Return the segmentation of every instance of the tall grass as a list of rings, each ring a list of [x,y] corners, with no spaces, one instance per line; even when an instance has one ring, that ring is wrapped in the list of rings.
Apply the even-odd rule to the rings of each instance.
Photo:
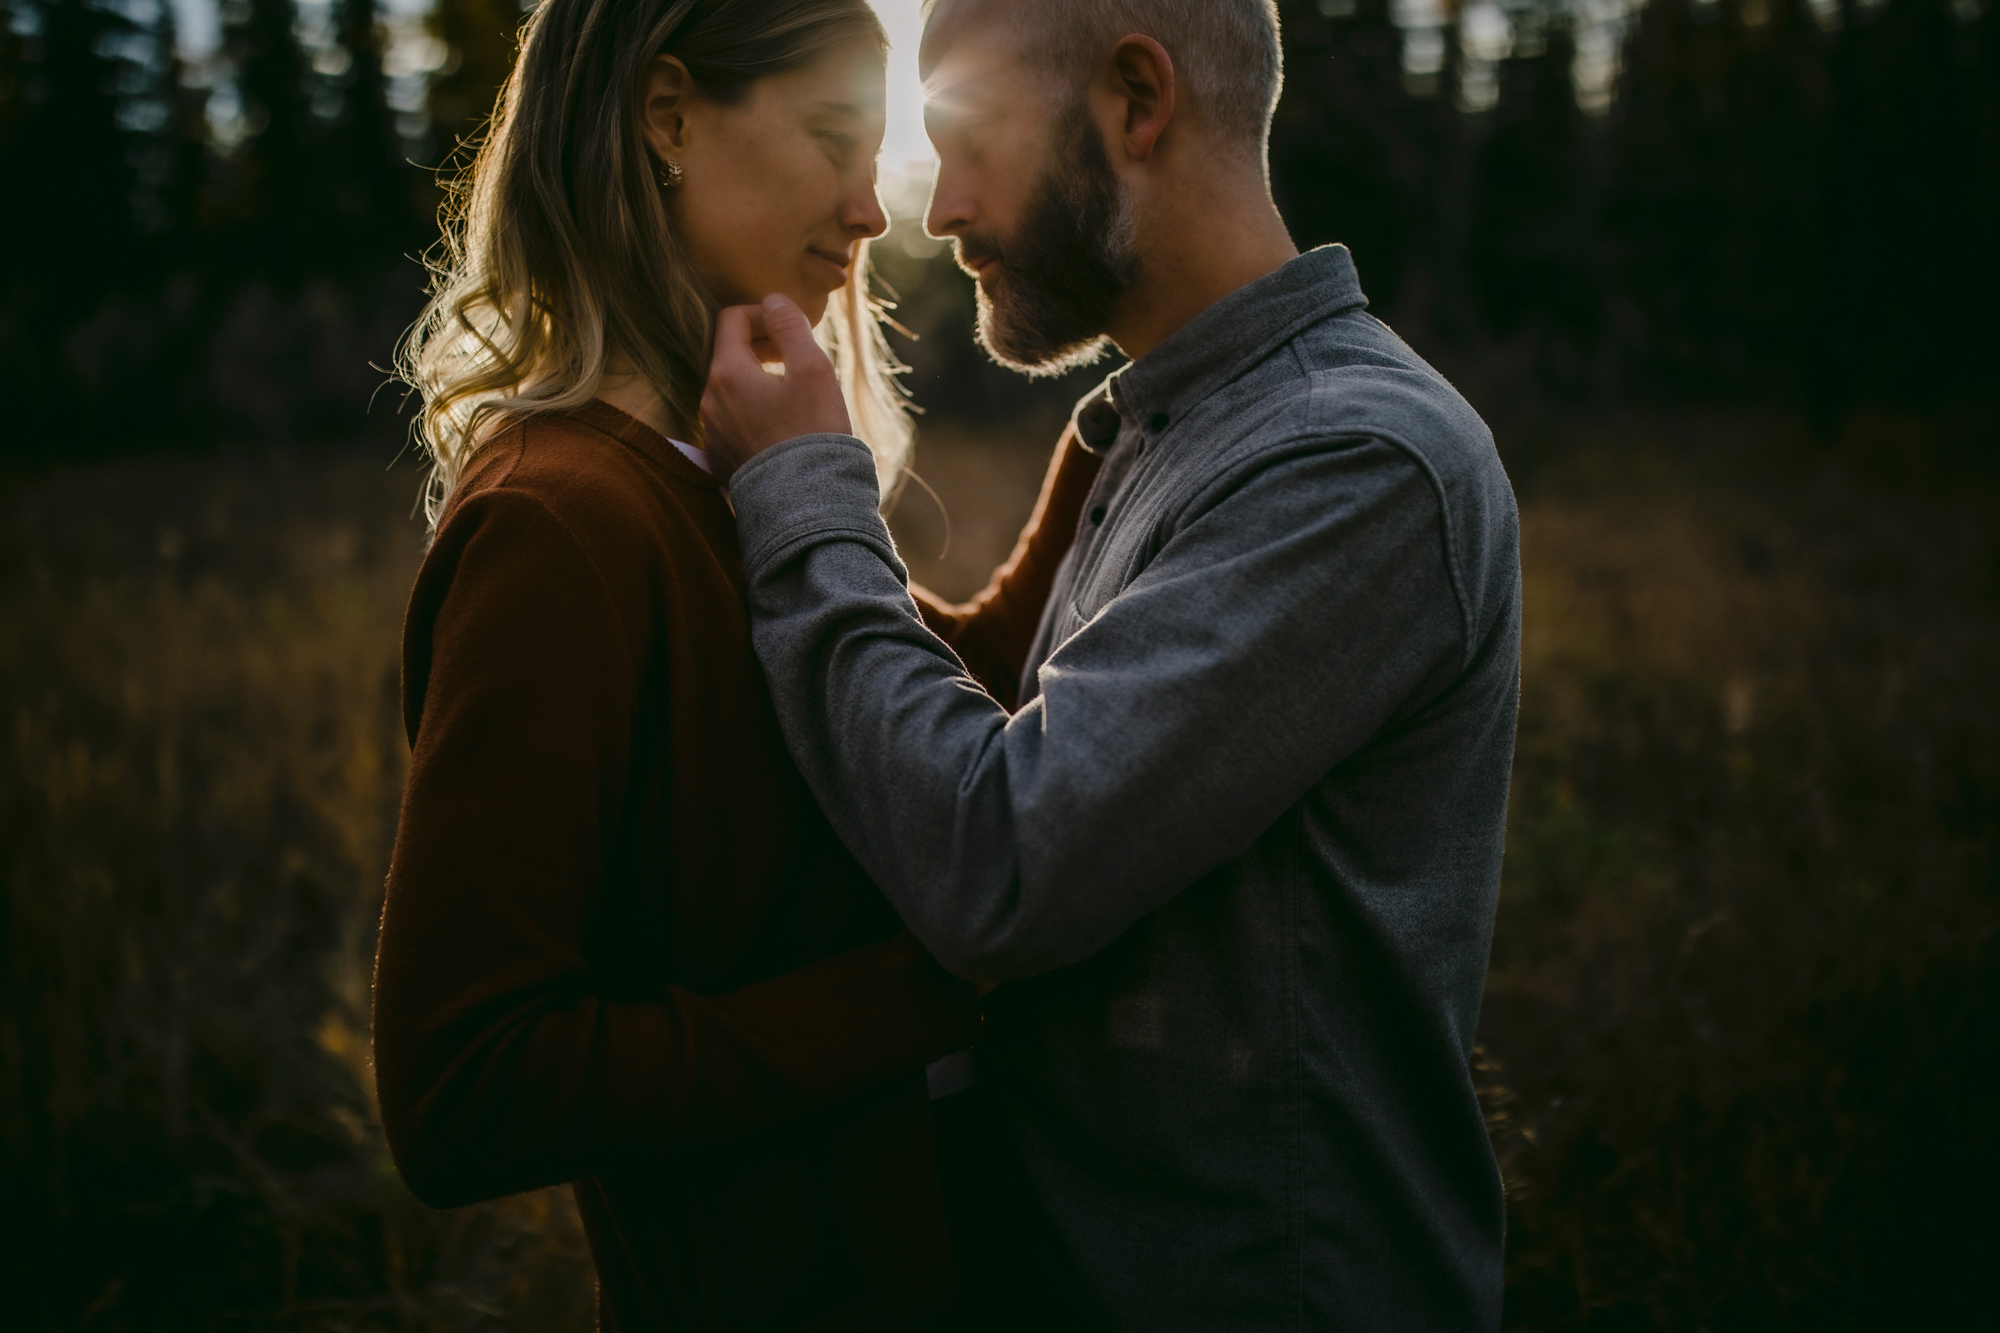
[[[1522,1329],[1944,1326],[1965,1311],[1992,1235],[2000,990],[1995,830],[2000,821],[2000,508],[1984,483],[1898,483],[1760,423],[1685,423],[1680,435],[1627,421],[1514,453],[1523,497],[1527,616],[1521,743],[1481,1065],[1510,1191],[1509,1325]],[[420,538],[408,515],[416,473],[325,457],[132,464],[15,480],[0,491],[0,875],[0,1211],[28,1225],[0,1255],[8,1305],[37,1329],[338,1329],[587,1328],[593,1311],[586,1256],[567,1198],[554,1191],[442,1215],[411,1201],[387,1164],[366,1072],[367,973],[405,754],[396,708],[396,636]],[[932,440],[918,460],[958,520],[948,553],[930,500],[912,487],[896,520],[919,578],[962,595],[1003,551],[1039,477],[1039,456],[989,441]]]
[[[1509,1323],[1520,1328],[1948,1327],[1989,1303],[1982,1259],[1999,1236],[1990,1207],[2000,1168],[2000,862],[2000,507],[1990,484],[1973,478],[1907,482],[1923,451],[1893,450],[1895,431],[1880,423],[1831,453],[1775,424],[1694,420],[1668,430],[1627,424],[1616,451],[1570,442],[1564,461],[1531,475],[1524,487],[1525,630],[1522,716],[1503,890],[1484,1023],[1510,1180]]]
[[[9,1303],[32,1327],[113,1329],[589,1327],[591,1304],[578,1228],[563,1195],[535,1196],[446,1216],[415,1205],[392,1174],[369,1095],[368,982],[374,927],[406,758],[396,707],[399,613],[418,554],[418,529],[407,520],[414,475],[326,462],[152,463],[57,475],[11,488],[4,507],[0,684],[9,741],[0,775],[5,885],[0,912],[6,1007],[0,1019],[0,1209],[26,1226],[3,1252]]]

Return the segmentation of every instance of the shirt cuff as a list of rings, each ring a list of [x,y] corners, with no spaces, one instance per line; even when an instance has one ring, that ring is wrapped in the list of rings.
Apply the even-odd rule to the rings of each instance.
[[[879,507],[881,502],[874,456],[865,443],[850,435],[823,433],[792,438],[762,452],[740,467],[730,480],[729,493],[737,520],[746,576],[753,584],[766,572],[808,546],[836,540],[855,540],[872,547],[907,583],[907,573],[898,558]]]

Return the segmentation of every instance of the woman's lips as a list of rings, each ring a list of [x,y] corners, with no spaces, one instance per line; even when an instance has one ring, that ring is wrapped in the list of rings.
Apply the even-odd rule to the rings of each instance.
[[[816,248],[809,248],[809,253],[829,268],[837,280],[837,284],[844,284],[847,277],[848,260],[845,253],[836,253]]]

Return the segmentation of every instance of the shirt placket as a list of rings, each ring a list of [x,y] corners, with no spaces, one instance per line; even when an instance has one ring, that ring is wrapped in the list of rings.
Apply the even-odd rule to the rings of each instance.
[[[1120,427],[1090,492],[1080,523],[1073,577],[1069,581],[1065,596],[1073,603],[1098,578],[1098,557],[1103,545],[1110,510],[1128,483],[1139,453],[1137,445],[1143,436],[1131,417],[1121,412]]]

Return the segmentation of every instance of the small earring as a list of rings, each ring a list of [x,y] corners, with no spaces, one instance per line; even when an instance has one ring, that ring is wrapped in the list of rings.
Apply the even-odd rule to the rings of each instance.
[[[680,187],[684,179],[684,170],[677,160],[666,158],[661,160],[656,167],[656,180],[660,186],[671,189]]]

